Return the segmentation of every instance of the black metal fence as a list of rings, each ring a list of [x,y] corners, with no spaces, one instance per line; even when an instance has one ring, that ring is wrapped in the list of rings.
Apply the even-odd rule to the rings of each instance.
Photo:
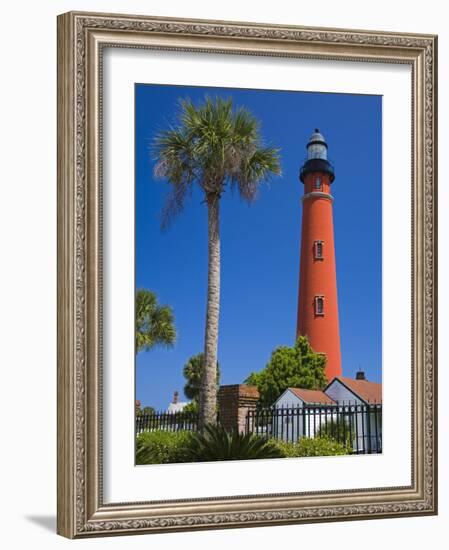
[[[289,442],[295,442],[304,437],[312,438],[327,436],[351,447],[353,453],[361,454],[382,453],[382,404],[349,404],[325,405],[310,405],[299,407],[262,408],[248,411],[246,419],[246,431],[279,439]]]
[[[246,418],[246,432],[258,434],[283,440],[287,442],[295,442],[304,437],[312,438],[327,436],[351,447],[353,453],[360,454],[382,453],[382,404],[355,404],[349,403],[333,405],[309,405],[301,407],[259,408],[248,411]],[[136,417],[136,432],[140,433],[144,431],[197,431],[199,417],[197,413],[189,412],[159,412],[152,414],[143,414]]]
[[[196,431],[198,428],[198,414],[191,412],[159,412],[151,414],[144,414],[136,416],[136,433],[140,433],[144,431]]]

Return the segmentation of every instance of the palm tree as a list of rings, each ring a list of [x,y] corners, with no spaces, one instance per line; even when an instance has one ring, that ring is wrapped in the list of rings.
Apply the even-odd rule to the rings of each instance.
[[[200,353],[189,358],[189,359],[185,364],[183,370],[183,374],[186,380],[184,387],[184,393],[187,398],[198,403],[200,394],[205,362],[204,359],[204,353]],[[218,389],[220,380],[220,370],[218,362],[217,361],[216,383]]]
[[[149,290],[141,289],[136,292],[136,353],[142,350],[148,351],[156,345],[162,345],[170,348],[176,341],[176,330],[174,324],[174,315],[171,307],[166,305],[159,305],[155,293]]]
[[[155,176],[166,179],[170,186],[170,192],[162,215],[162,225],[165,229],[177,214],[182,211],[187,196],[191,194],[194,184],[198,185],[204,193],[204,200],[208,210],[208,279],[204,351],[205,365],[200,397],[200,428],[216,422],[217,378],[216,374],[220,296],[220,248],[219,213],[220,199],[227,186],[237,190],[241,198],[249,202],[255,201],[260,183],[281,172],[278,150],[262,145],[259,133],[259,122],[246,108],[233,109],[232,99],[205,98],[205,102],[197,106],[189,99],[181,101],[177,124],[156,136],[154,143],[156,157]]]

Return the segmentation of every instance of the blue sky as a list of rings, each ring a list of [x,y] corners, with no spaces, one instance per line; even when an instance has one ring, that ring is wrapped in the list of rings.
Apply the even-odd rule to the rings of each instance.
[[[253,90],[137,84],[135,88],[136,130],[136,288],[147,288],[156,292],[160,302],[173,307],[179,339],[173,349],[159,348],[137,354],[136,362],[136,396],[142,403],[162,410],[166,408],[175,390],[179,390],[183,399],[183,366],[189,357],[203,351],[207,276],[207,213],[200,190],[196,190],[168,231],[160,232],[160,214],[169,189],[165,181],[153,179],[150,149],[155,133],[174,122],[179,98],[188,98],[200,103],[206,95],[232,97],[234,106],[245,105],[261,122],[261,133],[265,143],[280,148],[283,175],[262,188],[258,200],[250,206],[229,191],[223,195],[221,206],[221,241],[222,245],[221,306],[218,352],[223,384],[241,383],[251,371],[263,369],[277,345],[293,345],[295,335],[298,291],[302,185],[297,176],[306,154],[305,146],[314,128],[319,128],[329,144],[328,154],[337,174],[332,189],[334,199],[334,220],[342,363],[343,375],[353,377],[360,366],[370,380],[381,382],[381,243],[381,211],[382,193],[381,170],[381,140],[382,98],[378,96],[287,91]]]

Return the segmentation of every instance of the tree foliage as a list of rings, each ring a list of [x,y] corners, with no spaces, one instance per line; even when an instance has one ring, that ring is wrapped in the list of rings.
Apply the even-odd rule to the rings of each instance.
[[[190,402],[182,409],[182,413],[185,413],[193,415],[198,415],[199,411],[199,402],[194,400]]]
[[[200,353],[191,357],[184,366],[183,370],[183,374],[186,380],[186,383],[184,387],[184,393],[187,398],[199,403],[199,400],[201,388],[202,378],[204,371],[205,360],[204,359],[204,353]],[[219,364],[217,361],[217,366],[216,373],[217,379],[216,383],[218,389],[220,382],[220,371]]]
[[[325,355],[314,352],[305,336],[300,336],[293,347],[282,346],[275,349],[272,354],[269,362],[263,370],[251,373],[244,382],[257,387],[260,393],[260,403],[265,406],[271,406],[288,387],[298,387],[308,389],[321,389],[325,386],[327,381],[324,372],[326,361]]]
[[[148,415],[152,415],[156,414],[156,410],[152,407],[150,406],[146,406],[142,408],[140,400],[136,400],[136,416]]]
[[[176,329],[174,323],[174,316],[172,308],[167,305],[159,305],[156,294],[150,290],[144,289],[139,289],[136,294],[136,353],[145,350],[147,351],[158,345],[170,347],[176,342]]]
[[[146,407],[142,408],[142,415],[155,415],[156,413],[156,411],[154,407],[148,406],[144,406]]]
[[[278,148],[263,146],[260,135],[260,124],[257,118],[244,107],[233,109],[232,98],[227,99],[206,97],[202,104],[196,105],[189,99],[180,100],[178,114],[176,123],[168,129],[159,133],[153,142],[156,161],[154,170],[155,176],[166,180],[170,186],[170,192],[162,215],[162,225],[165,229],[183,209],[186,198],[191,194],[193,185],[197,184],[203,191],[207,201],[221,196],[228,183],[232,189],[237,189],[242,199],[251,202],[256,199],[260,183],[267,181],[274,175],[279,175],[281,171]]]

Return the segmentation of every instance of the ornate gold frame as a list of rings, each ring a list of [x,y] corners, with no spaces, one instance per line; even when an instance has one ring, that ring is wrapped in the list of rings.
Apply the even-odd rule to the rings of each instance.
[[[437,514],[436,370],[437,366],[436,235],[436,172],[437,36],[272,25],[71,12],[58,17],[58,522],[58,534],[73,538],[91,536],[268,525]],[[413,328],[412,451],[412,485],[405,487],[366,489],[265,496],[223,497],[186,501],[104,504],[102,500],[101,375],[102,369],[101,322],[102,268],[101,259],[101,53],[105,45],[116,47],[148,48],[250,55],[281,56],[410,64],[412,68],[412,172],[413,176],[412,227]]]

